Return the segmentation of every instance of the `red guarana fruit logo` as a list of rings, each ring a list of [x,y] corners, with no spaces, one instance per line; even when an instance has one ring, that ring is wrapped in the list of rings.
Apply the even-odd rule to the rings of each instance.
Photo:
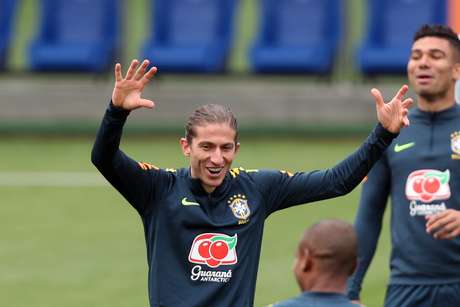
[[[236,251],[237,236],[236,234],[232,237],[223,234],[211,233],[206,233],[198,236],[194,239],[189,256],[189,261],[193,263],[205,263],[210,267],[217,267],[226,264],[233,264],[237,262]]]
[[[443,172],[435,170],[419,170],[415,171],[409,175],[407,184],[406,189],[406,194],[409,199],[416,199],[421,200],[427,202],[433,201],[435,199],[443,199],[450,196],[450,192],[448,184],[450,178],[450,174],[448,170]]]

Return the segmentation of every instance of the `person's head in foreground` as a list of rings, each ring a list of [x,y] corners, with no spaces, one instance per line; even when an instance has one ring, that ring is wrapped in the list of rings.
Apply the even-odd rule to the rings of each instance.
[[[453,30],[446,26],[442,25],[424,25],[415,33],[411,50],[411,54],[407,66],[408,79],[413,89],[417,95],[419,108],[425,111],[440,111],[448,108],[454,105],[455,101],[455,81],[460,78],[460,41],[458,36]]]
[[[347,278],[353,273],[357,265],[357,237],[352,225],[346,222],[339,220],[332,219],[330,220],[323,220],[307,229],[298,245],[293,268],[294,274],[299,285],[302,291],[329,292],[344,293],[346,289]]]
[[[201,180],[202,185],[206,192],[210,193],[218,187],[223,181],[230,168],[239,148],[238,137],[238,130],[237,121],[230,109],[224,106],[213,104],[209,104],[197,108],[189,118],[185,128],[185,137],[180,140],[183,153],[189,158],[190,164],[191,176]]]

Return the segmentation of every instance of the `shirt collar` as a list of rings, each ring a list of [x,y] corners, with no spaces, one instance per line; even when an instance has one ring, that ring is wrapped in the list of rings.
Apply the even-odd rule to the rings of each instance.
[[[227,172],[221,185],[218,186],[213,192],[209,193],[206,192],[203,187],[200,179],[198,178],[192,178],[191,175],[191,170],[192,169],[188,168],[187,173],[187,178],[188,184],[193,194],[201,196],[205,195],[211,198],[221,198],[221,197],[226,195],[228,190],[230,186],[231,177],[229,173],[230,172]]]
[[[460,105],[459,105],[455,103],[453,106],[441,111],[437,112],[430,112],[424,111],[418,108],[414,109],[413,114],[415,118],[423,119],[436,120],[444,120],[456,117],[460,112]]]

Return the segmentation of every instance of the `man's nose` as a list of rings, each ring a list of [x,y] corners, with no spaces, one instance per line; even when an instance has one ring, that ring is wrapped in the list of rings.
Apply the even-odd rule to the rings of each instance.
[[[222,151],[219,149],[217,149],[213,151],[210,158],[211,158],[211,162],[215,164],[222,164],[223,160],[223,158]]]
[[[423,56],[419,59],[419,64],[418,62],[419,67],[424,68],[425,68],[429,67],[430,63],[428,56],[425,55]]]

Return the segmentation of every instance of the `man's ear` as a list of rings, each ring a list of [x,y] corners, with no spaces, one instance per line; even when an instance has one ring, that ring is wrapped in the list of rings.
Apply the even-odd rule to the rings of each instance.
[[[240,143],[238,142],[236,142],[235,147],[235,154],[239,152],[240,147]]]
[[[186,138],[181,138],[180,141],[181,148],[183,152],[183,154],[187,157],[191,156],[190,155],[190,145],[187,140]]]
[[[456,62],[458,63],[455,63],[453,67],[453,71],[454,79],[459,80],[460,80],[460,62]]]
[[[301,264],[302,272],[307,272],[311,270],[313,263],[313,257],[311,257],[309,250],[306,248],[304,248],[302,254],[300,258]]]

